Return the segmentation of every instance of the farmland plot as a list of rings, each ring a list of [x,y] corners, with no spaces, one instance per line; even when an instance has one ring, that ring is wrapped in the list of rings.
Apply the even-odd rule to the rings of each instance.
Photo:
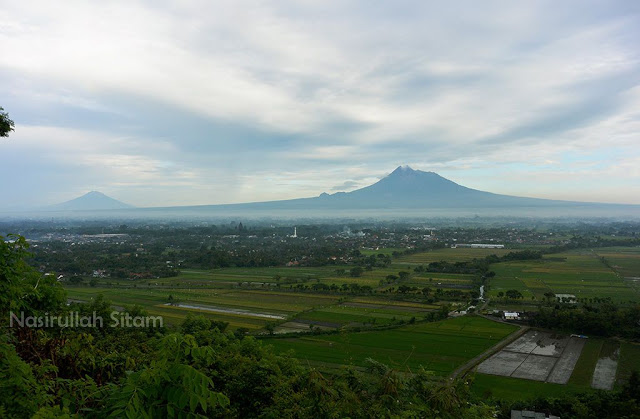
[[[296,338],[271,339],[267,342],[280,351],[294,350],[296,357],[304,361],[322,368],[334,369],[344,365],[364,366],[366,358],[371,358],[397,369],[416,371],[421,366],[440,375],[446,375],[465,362],[481,353],[517,329],[515,326],[490,321],[483,318],[466,316],[432,323],[421,323],[388,330],[316,336],[304,336]]]

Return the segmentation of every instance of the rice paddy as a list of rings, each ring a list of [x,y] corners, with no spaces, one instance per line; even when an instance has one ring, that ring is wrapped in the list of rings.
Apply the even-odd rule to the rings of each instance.
[[[516,326],[493,322],[480,317],[459,317],[438,322],[414,324],[388,330],[370,331],[355,333],[341,333],[329,335],[270,339],[266,341],[280,351],[293,350],[296,357],[302,361],[317,366],[321,369],[334,369],[344,365],[352,365],[358,367],[365,367],[368,357],[402,371],[416,371],[421,367],[443,377],[465,362],[481,353],[501,340],[517,329]]]

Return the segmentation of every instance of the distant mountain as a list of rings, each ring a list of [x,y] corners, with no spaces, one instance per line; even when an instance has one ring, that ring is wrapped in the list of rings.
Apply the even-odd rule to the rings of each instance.
[[[415,170],[407,166],[401,166],[374,184],[349,192],[323,193],[316,197],[286,200],[248,203],[169,207],[135,208],[97,192],[91,192],[79,198],[48,208],[49,211],[69,211],[69,216],[75,215],[90,216],[90,212],[96,210],[123,210],[110,212],[108,216],[151,218],[167,218],[181,219],[217,216],[257,216],[295,218],[315,217],[326,218],[392,218],[437,216],[441,217],[478,216],[578,217],[640,218],[640,205],[611,204],[565,201],[501,195],[469,188],[458,184],[435,173]],[[94,216],[103,216],[99,211]]]
[[[332,194],[322,193],[319,197],[254,203],[206,206],[212,208],[222,207],[244,209],[279,210],[341,210],[374,209],[441,209],[445,208],[460,209],[515,208],[558,207],[594,205],[608,205],[510,196],[491,193],[464,187],[435,173],[415,170],[408,166],[400,166],[387,176],[369,186],[349,192],[339,192]]]
[[[330,207],[334,206],[349,208],[453,208],[524,207],[576,205],[582,205],[586,203],[519,197],[490,193],[462,186],[435,173],[415,170],[408,166],[400,166],[390,174],[374,184],[348,193],[340,192],[331,195],[323,194],[318,198]]]
[[[134,208],[133,206],[114,199],[98,191],[92,191],[82,196],[69,201],[51,206],[48,210],[69,211],[82,211],[105,210],[117,210]]]

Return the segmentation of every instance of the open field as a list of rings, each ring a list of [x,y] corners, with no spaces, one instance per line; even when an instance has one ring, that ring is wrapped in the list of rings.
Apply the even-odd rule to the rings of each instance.
[[[533,296],[538,300],[543,300],[545,293],[550,292],[560,294],[573,294],[578,298],[611,297],[613,301],[624,302],[631,299],[640,300],[640,293],[627,285],[623,279],[601,261],[597,254],[586,250],[544,256],[543,260],[508,262],[495,264],[490,267],[497,274],[490,282],[490,288],[489,295],[497,300],[497,293],[512,289],[518,289],[524,296],[524,300],[530,300]]]
[[[183,269],[177,277],[134,281],[111,278],[99,278],[97,287],[68,286],[69,298],[87,302],[95,294],[102,293],[117,307],[136,304],[142,306],[151,314],[164,316],[167,324],[179,324],[189,312],[201,314],[213,319],[229,322],[231,328],[247,328],[253,330],[263,328],[269,323],[285,323],[277,331],[308,331],[309,327],[338,328],[345,326],[384,325],[402,321],[421,320],[429,311],[438,310],[441,306],[397,301],[383,297],[352,297],[347,294],[300,293],[291,290],[299,286],[311,288],[318,283],[338,286],[356,284],[360,286],[368,285],[375,290],[382,286],[391,287],[399,284],[383,285],[387,275],[398,275],[400,271],[412,272],[411,266],[394,264],[388,267],[365,270],[360,277],[350,277],[349,266],[240,268],[227,268],[208,270]],[[465,290],[471,288],[471,275],[440,274],[427,277],[414,275],[401,284],[423,288],[457,288]],[[168,305],[170,295],[178,304]]]
[[[338,296],[284,292],[280,293],[256,290],[181,289],[133,288],[128,289],[116,288],[99,288],[71,287],[66,289],[70,298],[88,302],[93,296],[101,293],[116,306],[132,305],[136,304],[143,307],[152,314],[167,314],[166,322],[172,324],[179,323],[189,313],[202,314],[214,319],[229,322],[232,328],[245,327],[252,329],[260,328],[274,319],[291,317],[300,312],[317,307],[329,306],[338,301]],[[189,305],[191,307],[179,307],[166,305],[170,295],[181,304]],[[212,313],[211,309],[220,310]]]
[[[640,344],[637,343],[621,342],[619,362],[616,379],[616,386],[620,386],[628,380],[634,370],[640,373]]]
[[[614,386],[620,353],[620,344],[617,340],[589,339],[556,335],[549,332],[530,330],[529,332],[508,345],[478,366],[477,372],[482,374],[524,379],[555,384],[569,384],[576,388],[586,388],[591,387],[596,389],[611,390]],[[632,364],[635,357],[635,363],[639,362],[633,347],[624,363]]]
[[[421,272],[423,273],[413,275],[408,281],[403,283],[404,284],[410,286],[415,286],[421,288],[428,287],[435,291],[436,288],[451,289],[469,289],[473,287],[473,283],[474,275],[443,273]]]
[[[279,286],[284,288],[301,283],[310,286],[318,282],[328,285],[357,284],[361,286],[367,285],[376,288],[389,275],[397,275],[401,271],[413,272],[412,265],[394,264],[388,267],[366,270],[358,277],[350,277],[349,272],[350,266],[301,267],[245,268],[226,268],[211,270],[184,270],[176,277],[140,281],[140,286],[145,286],[150,283],[154,286],[208,288],[235,288],[239,286],[272,289]],[[473,275],[423,273],[419,275],[413,275],[410,281],[404,283],[410,286],[431,286],[435,287],[438,282],[442,282],[442,288],[446,288],[450,284],[470,284]],[[107,279],[101,281],[116,284],[131,285],[131,281]],[[338,276],[337,269],[341,269],[345,272]]]
[[[599,357],[600,352],[605,339],[591,338],[587,340],[587,341],[579,358],[575,368],[569,380],[569,384],[585,387],[590,387],[592,380],[594,369]]]
[[[489,348],[517,329],[515,326],[493,322],[480,317],[471,317],[467,316],[431,323],[421,323],[388,330],[316,336],[305,336],[297,338],[271,339],[266,341],[280,351],[294,350],[296,357],[303,361],[325,368],[331,369],[344,365],[364,366],[366,358],[371,358],[400,370],[416,370],[421,366],[440,375],[447,375],[460,365]]]
[[[348,299],[350,303],[356,303],[376,305],[379,306],[392,307],[396,309],[403,307],[409,310],[413,309],[420,310],[436,309],[440,307],[440,304],[427,304],[419,302],[398,300],[375,296],[360,296]]]
[[[399,263],[411,264],[416,265],[427,264],[432,262],[443,261],[457,262],[458,261],[469,261],[475,258],[479,259],[493,254],[500,256],[508,253],[514,250],[509,249],[490,249],[468,248],[445,248],[441,249],[435,249],[430,251],[417,253],[400,257],[397,261]]]
[[[608,340],[603,343],[593,374],[591,386],[596,389],[609,390],[613,389],[615,382],[617,368],[620,351],[619,342]]]
[[[608,248],[593,249],[594,251],[599,257],[604,257],[611,267],[623,277],[628,278],[636,278],[640,279],[640,247],[612,247]]]
[[[481,398],[488,399],[492,397],[504,400],[516,400],[531,399],[539,397],[553,397],[563,393],[577,393],[585,390],[584,388],[575,386],[570,384],[565,385],[501,376],[478,373],[475,374],[473,383],[471,387],[471,391]]]
[[[400,304],[396,305],[391,301],[380,300],[379,302],[361,302],[353,301],[345,302],[335,306],[320,308],[297,316],[296,320],[314,324],[325,325],[329,324],[334,327],[339,327],[347,325],[381,325],[393,323],[398,320],[409,321],[411,318],[420,319],[425,316],[428,312],[438,310],[441,306],[422,304],[404,305]]]
[[[375,288],[380,285],[380,281],[385,279],[389,275],[398,275],[398,271],[407,270],[397,266],[392,266],[384,268],[376,268],[369,271],[364,271],[360,277],[350,277],[348,272],[349,268],[342,267],[347,272],[343,275],[338,277],[335,273],[335,266],[331,275],[321,278],[320,282],[328,285],[335,284],[339,285],[344,284],[350,284],[354,283],[362,286],[367,285]]]
[[[240,283],[275,284],[281,283],[282,284],[298,281],[302,282],[331,276],[335,276],[335,267],[315,267],[311,268],[303,267],[269,267],[265,268],[224,268],[209,270],[199,270],[191,269],[181,271],[179,276],[171,278],[166,278],[152,281],[164,285],[182,284],[195,286],[200,285],[223,287],[236,286]]]
[[[477,369],[479,373],[488,374],[560,384],[567,384],[584,346],[586,340],[573,337],[559,336],[546,332],[535,331],[531,330],[479,365]]]
[[[366,256],[373,255],[383,254],[386,255],[390,255],[394,252],[402,252],[408,249],[404,248],[401,248],[397,247],[398,248],[380,248],[376,250],[368,249],[360,249],[360,253]]]

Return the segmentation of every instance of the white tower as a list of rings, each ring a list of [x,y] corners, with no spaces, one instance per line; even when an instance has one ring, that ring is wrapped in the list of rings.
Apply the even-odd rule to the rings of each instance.
[[[297,227],[294,227],[294,234],[292,236],[293,238],[297,238]]]

